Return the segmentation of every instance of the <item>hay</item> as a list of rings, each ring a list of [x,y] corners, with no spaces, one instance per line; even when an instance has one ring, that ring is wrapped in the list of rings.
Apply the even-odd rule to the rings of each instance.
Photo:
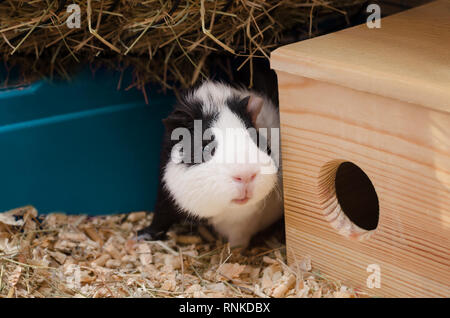
[[[169,240],[138,242],[134,240],[136,230],[151,223],[152,215],[144,212],[94,217],[83,215],[52,214],[39,216],[33,207],[29,206],[0,214],[0,297],[365,297],[366,295],[325,277],[311,267],[311,259],[299,260],[290,266],[286,265],[285,247],[280,241],[280,235],[276,231],[267,239],[245,251],[238,249],[231,249],[202,225],[198,231],[191,231],[189,226],[178,226],[168,234]]]
[[[69,77],[75,67],[93,62],[94,68],[105,65],[120,71],[132,66],[135,72],[134,83],[140,90],[146,83],[156,82],[167,88],[178,86],[187,87],[193,85],[196,81],[209,75],[210,55],[225,53],[242,58],[242,66],[249,64],[252,74],[252,61],[256,58],[268,58],[271,50],[282,44],[319,34],[314,22],[319,17],[334,15],[345,17],[348,22],[348,12],[360,8],[364,0],[221,0],[213,1],[203,0],[145,1],[123,0],[76,0],[72,1],[40,0],[32,1],[0,0],[0,54],[8,73],[16,66],[21,67],[19,81],[25,82],[36,77]],[[66,22],[71,13],[66,11],[67,4],[77,3],[81,10],[81,28],[68,29]],[[284,36],[287,30],[295,30],[296,36],[292,38]],[[4,80],[6,86],[11,80],[7,74]]]

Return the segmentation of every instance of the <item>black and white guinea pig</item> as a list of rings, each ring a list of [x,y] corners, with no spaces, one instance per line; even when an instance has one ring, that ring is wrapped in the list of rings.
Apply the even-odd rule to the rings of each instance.
[[[185,93],[171,114],[163,121],[166,129],[161,157],[160,182],[153,221],[150,226],[138,232],[138,238],[147,239],[161,239],[173,223],[186,219],[206,220],[218,233],[227,238],[231,246],[247,246],[252,236],[278,220],[283,212],[279,158],[279,116],[278,109],[270,99],[259,93],[242,88],[237,88],[218,82],[206,81],[197,88]]]

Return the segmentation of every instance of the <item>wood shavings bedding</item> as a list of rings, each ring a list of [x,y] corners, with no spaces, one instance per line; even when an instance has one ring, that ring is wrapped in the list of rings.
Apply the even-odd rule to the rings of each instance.
[[[230,250],[229,246],[203,226],[198,228],[187,225],[179,225],[169,232],[166,241],[135,241],[136,231],[151,223],[152,214],[143,212],[91,217],[84,215],[67,215],[59,213],[39,215],[34,207],[28,206],[0,214],[0,297],[206,297],[364,297],[368,296],[349,287],[328,279],[314,270],[310,259],[304,259],[290,266],[286,265],[285,246],[282,242],[282,235],[275,230],[270,236],[258,237],[247,250],[237,249]]]

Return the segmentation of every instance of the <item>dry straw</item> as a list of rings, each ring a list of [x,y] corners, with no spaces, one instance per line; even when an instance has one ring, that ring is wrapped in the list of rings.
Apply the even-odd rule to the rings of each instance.
[[[208,57],[212,54],[225,53],[242,57],[242,66],[252,62],[254,58],[267,58],[273,48],[292,40],[285,37],[283,32],[296,28],[299,37],[313,36],[317,31],[314,26],[314,20],[319,17],[333,14],[346,17],[348,11],[360,5],[365,0],[215,0],[176,0],[172,1],[152,0],[141,1],[133,0],[36,0],[32,1],[10,0],[0,0],[0,55],[8,71],[15,65],[21,65],[24,82],[32,75],[69,77],[72,68],[86,63],[105,64],[121,71],[131,65],[135,71],[134,86],[140,87],[149,82],[157,82],[166,88],[172,88],[174,84],[188,87],[201,78],[208,76]],[[78,4],[81,14],[81,28],[69,28],[66,22],[72,13],[67,11],[68,4]]]

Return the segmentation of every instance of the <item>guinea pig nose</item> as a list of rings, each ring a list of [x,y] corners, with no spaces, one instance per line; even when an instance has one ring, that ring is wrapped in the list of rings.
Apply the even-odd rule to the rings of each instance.
[[[237,182],[244,183],[249,183],[255,179],[257,175],[257,173],[252,172],[250,173],[243,173],[237,174],[232,176],[232,179]]]

